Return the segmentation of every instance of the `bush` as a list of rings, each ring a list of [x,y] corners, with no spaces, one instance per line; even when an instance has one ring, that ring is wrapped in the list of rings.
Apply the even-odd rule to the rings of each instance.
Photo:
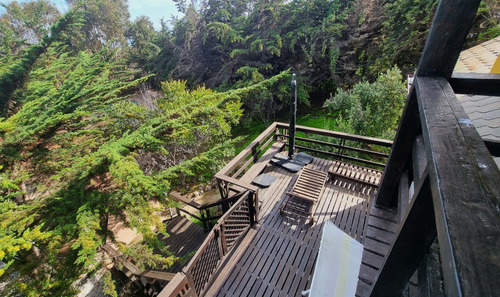
[[[402,80],[401,71],[395,67],[380,75],[374,83],[362,82],[358,83],[348,90],[337,89],[337,94],[327,99],[324,105],[330,112],[338,114],[339,127],[343,127],[344,132],[352,132],[361,135],[391,139],[394,137],[398,122],[403,109],[404,104],[407,93],[406,85]]]

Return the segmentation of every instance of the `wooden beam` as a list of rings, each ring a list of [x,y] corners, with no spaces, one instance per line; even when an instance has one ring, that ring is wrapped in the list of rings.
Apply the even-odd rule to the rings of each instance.
[[[417,187],[416,192],[416,196],[412,201],[408,212],[399,228],[394,242],[387,256],[385,257],[383,265],[376,282],[373,286],[370,297],[401,296],[410,279],[427,252],[436,235],[436,227],[434,217],[434,212],[429,180],[428,176]]]
[[[472,73],[454,73],[449,80],[451,86],[455,93],[460,94],[472,94],[479,95],[496,96],[500,96],[500,74],[496,74]]]
[[[496,296],[500,290],[500,260],[499,256],[500,240],[500,172],[483,142],[455,95],[446,78],[416,77],[416,86],[425,145],[430,166],[431,186],[436,214],[436,224],[441,257],[445,292],[449,296]]]
[[[172,280],[167,284],[159,294],[158,297],[176,297],[180,296],[185,297],[197,297],[196,293],[194,290],[194,284],[189,283],[188,279],[184,273],[181,272],[176,274]]]
[[[329,142],[316,140],[314,139],[298,137],[295,137],[296,139],[297,140],[326,146],[338,149],[343,149],[360,153],[371,155],[380,158],[387,158],[389,154],[381,152],[359,148],[348,146],[341,144],[337,144]],[[280,136],[284,136],[286,138],[290,137],[287,135],[281,135],[280,133]]]
[[[410,204],[409,187],[408,173],[404,172],[401,177],[400,182],[399,180],[398,203],[399,207],[398,208],[398,222],[402,222],[403,221]]]
[[[419,297],[444,297],[445,295],[443,289],[441,269],[441,264],[439,258],[439,245],[436,239],[431,246],[426,256],[420,265],[418,269],[418,277]]]
[[[432,27],[426,42],[423,53],[420,60],[417,72],[417,76],[438,76],[450,78],[460,53],[462,51],[463,45],[473,23],[480,0],[441,0],[438,5],[434,18]]]
[[[231,184],[233,184],[242,188],[247,189],[253,192],[257,192],[259,188],[244,181],[240,180],[227,176],[217,173],[215,176],[215,178],[222,180]]]
[[[422,135],[419,135],[415,140],[412,151],[412,162],[413,172],[412,174],[415,184],[419,182],[428,164],[428,159],[426,155],[425,148]]]
[[[403,114],[392,149],[391,150],[388,160],[378,191],[376,199],[376,204],[380,206],[390,207],[397,204],[398,182],[406,167],[408,159],[411,155],[411,151],[415,138],[420,130],[420,122],[418,114],[418,108],[415,90],[412,86]]]

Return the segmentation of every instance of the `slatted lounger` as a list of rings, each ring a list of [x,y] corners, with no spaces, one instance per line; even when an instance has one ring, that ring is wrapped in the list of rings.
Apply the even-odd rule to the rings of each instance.
[[[312,202],[312,205],[307,213],[304,212],[290,201],[290,197],[287,200],[281,208],[281,213],[288,213],[310,218],[310,223],[314,223],[314,214],[317,204],[317,202],[320,198],[323,192],[325,183],[328,178],[328,173],[316,170],[306,167],[304,167],[300,172],[296,182],[291,191],[286,193],[288,196],[292,196],[308,201]]]
[[[333,182],[337,176],[358,182],[365,185],[378,187],[379,183],[382,176],[382,171],[377,170],[369,168],[340,161],[334,161],[330,168],[328,169],[328,173],[332,176],[331,181]]]

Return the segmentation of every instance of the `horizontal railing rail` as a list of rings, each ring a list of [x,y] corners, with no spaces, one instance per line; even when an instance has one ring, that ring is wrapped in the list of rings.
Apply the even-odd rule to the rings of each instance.
[[[327,156],[340,160],[346,160],[359,163],[368,167],[373,167],[377,169],[384,168],[388,157],[388,152],[394,142],[377,138],[361,136],[352,134],[296,125],[296,129],[297,135],[295,148],[297,149]],[[288,131],[289,125],[285,123],[275,123],[276,127],[275,136],[284,139],[289,138]],[[325,139],[315,139],[314,137],[319,138],[318,135]],[[301,134],[305,134],[303,138]]]
[[[244,149],[234,158],[222,169],[216,174],[219,176],[225,176],[237,179],[250,168],[252,164],[258,161],[260,155],[265,149],[271,145],[273,141],[279,141],[276,134],[276,129],[277,123],[273,123],[264,131],[251,143]]]

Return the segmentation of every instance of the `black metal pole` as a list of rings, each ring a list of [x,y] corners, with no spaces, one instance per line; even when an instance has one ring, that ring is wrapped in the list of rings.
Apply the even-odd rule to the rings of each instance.
[[[293,159],[294,155],[295,142],[296,122],[297,99],[297,89],[296,76],[297,75],[293,74],[293,78],[291,84],[291,97],[290,112],[289,135],[289,153],[288,155],[290,159]]]

